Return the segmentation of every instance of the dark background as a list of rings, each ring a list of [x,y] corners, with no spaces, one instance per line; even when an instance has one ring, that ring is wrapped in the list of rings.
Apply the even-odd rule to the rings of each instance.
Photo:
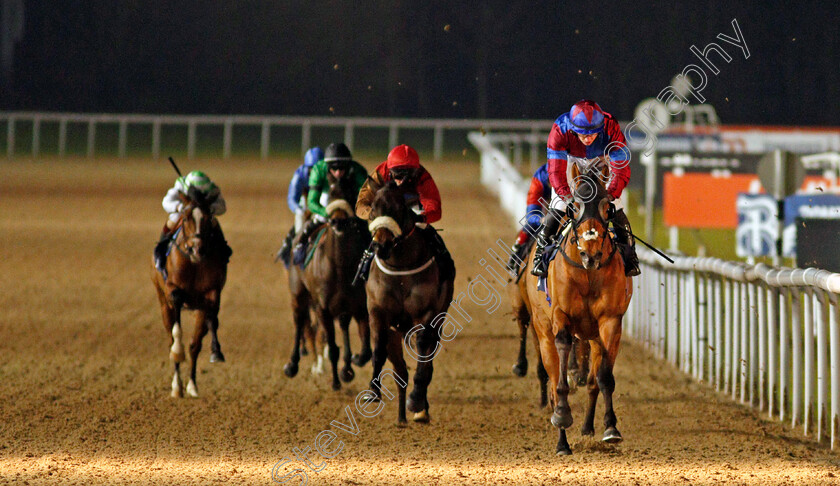
[[[24,1],[25,27],[14,51],[14,64],[0,91],[0,109],[95,112],[186,114],[241,114],[553,119],[580,98],[591,97],[622,120],[630,120],[639,101],[656,95],[688,64],[699,62],[688,49],[693,44],[701,49],[715,41],[734,58],[728,65],[713,54],[721,73],[710,77],[703,94],[717,110],[722,122],[792,125],[838,125],[840,85],[840,16],[832,2],[655,2],[583,2],[504,0],[461,1],[170,1]],[[715,38],[720,32],[734,37],[731,19],[736,18],[751,54],[748,60],[738,48]]]

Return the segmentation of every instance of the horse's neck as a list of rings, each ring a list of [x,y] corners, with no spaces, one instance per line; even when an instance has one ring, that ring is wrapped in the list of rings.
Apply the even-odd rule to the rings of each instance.
[[[396,268],[412,268],[420,266],[427,262],[432,256],[428,243],[425,242],[420,229],[415,228],[410,235],[403,239],[392,249],[391,254],[385,263]]]

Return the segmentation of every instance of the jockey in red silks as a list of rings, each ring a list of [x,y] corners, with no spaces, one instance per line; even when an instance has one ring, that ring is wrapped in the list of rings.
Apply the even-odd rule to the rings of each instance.
[[[440,277],[441,281],[456,277],[454,262],[443,240],[431,224],[440,220],[442,215],[441,195],[430,173],[420,164],[418,152],[408,145],[399,145],[390,151],[386,160],[380,164],[369,174],[358,195],[356,206],[357,217],[367,220],[371,219],[372,205],[378,190],[393,181],[402,193],[408,206],[414,215],[417,227],[432,249],[440,269]],[[360,264],[360,278],[365,281],[373,254],[368,252]]]
[[[631,228],[622,206],[620,197],[630,178],[630,153],[618,122],[612,115],[603,111],[598,104],[590,100],[581,100],[573,106],[570,111],[559,116],[553,124],[547,143],[548,173],[551,186],[555,193],[550,204],[551,209],[544,219],[542,232],[537,240],[533,275],[545,276],[548,268],[541,256],[549,239],[556,233],[571,197],[571,192],[567,175],[568,156],[590,159],[603,156],[608,158],[611,173],[607,190],[616,210],[612,221],[617,240],[622,244],[626,275],[631,276],[639,275],[640,271]]]

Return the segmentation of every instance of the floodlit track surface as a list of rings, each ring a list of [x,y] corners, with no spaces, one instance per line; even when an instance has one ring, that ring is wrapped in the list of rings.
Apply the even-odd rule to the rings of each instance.
[[[538,409],[533,349],[528,377],[519,380],[510,373],[519,342],[502,284],[491,280],[504,302],[492,315],[466,299],[465,309],[472,319],[455,339],[443,345],[430,389],[431,424],[396,425],[396,404],[389,401],[380,416],[368,419],[354,413],[359,432],[354,436],[329,424],[334,419],[348,424],[345,409],[370,380],[370,364],[356,371],[356,379],[338,392],[331,392],[327,375],[310,376],[311,355],[302,359],[300,375],[290,380],[281,371],[290,353],[292,330],[285,270],[271,261],[292,220],[284,199],[294,162],[222,161],[180,162],[182,170],[203,169],[221,186],[230,210],[220,220],[234,251],[221,307],[219,337],[228,362],[209,365],[209,337],[199,358],[199,399],[171,399],[168,345],[149,275],[151,251],[165,218],[159,202],[175,178],[167,163],[147,161],[3,161],[0,182],[0,424],[0,483],[17,484],[205,484],[218,482],[272,484],[272,468],[285,457],[292,459],[277,476],[307,466],[293,458],[293,449],[310,447],[309,457],[320,472],[307,471],[309,484],[781,484],[837,484],[840,480],[840,456],[788,426],[732,402],[646,354],[640,347],[625,339],[617,360],[615,406],[624,442],[613,447],[580,437],[584,393],[571,395],[575,423],[568,436],[575,455],[555,458],[556,431],[549,423],[550,411]],[[443,194],[444,219],[439,225],[457,263],[456,295],[483,270],[479,262],[498,237],[510,241],[515,233],[491,196],[479,186],[477,163],[455,161],[429,165]],[[325,462],[312,445],[322,430],[335,431],[344,449]],[[191,312],[184,313],[186,345],[192,330]],[[602,409],[596,413],[596,438],[602,433]]]

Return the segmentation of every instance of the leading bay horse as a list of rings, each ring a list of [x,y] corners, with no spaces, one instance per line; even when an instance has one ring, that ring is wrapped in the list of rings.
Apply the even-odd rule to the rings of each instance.
[[[513,285],[509,287],[509,293],[513,310],[514,318],[518,325],[520,340],[517,360],[512,369],[513,373],[519,377],[524,377],[527,373],[528,366],[527,353],[527,340],[529,329],[533,335],[537,358],[537,376],[540,389],[540,399],[539,404],[542,409],[548,405],[548,397],[547,393],[548,375],[542,361],[539,341],[533,324],[535,320],[541,319],[544,327],[549,325],[551,309],[544,292],[538,289],[538,278],[530,273],[534,262],[533,254],[535,249],[533,238],[528,245],[525,255],[526,260],[520,268]],[[573,387],[585,385],[586,381],[585,374],[582,370],[588,370],[589,364],[589,343],[576,338],[568,358],[568,377]]]
[[[174,374],[171,386],[171,396],[183,398],[183,387],[180,375],[180,363],[185,360],[185,351],[182,342],[181,312],[184,307],[195,311],[195,324],[193,337],[189,347],[191,362],[190,376],[186,391],[189,396],[198,397],[196,382],[197,358],[202,346],[202,340],[209,330],[212,336],[210,363],[225,361],[217,336],[221,292],[225,284],[229,253],[220,228],[215,228],[210,208],[214,200],[195,190],[189,190],[189,196],[181,194],[183,204],[175,238],[166,260],[166,277],[156,269],[152,258],[152,279],[157,293],[165,329],[171,337],[170,358],[174,364]]]
[[[332,389],[337,390],[341,388],[338,371],[339,350],[336,344],[334,319],[338,319],[343,336],[344,352],[344,365],[339,376],[345,382],[350,382],[356,375],[350,363],[362,366],[371,359],[370,337],[365,289],[361,286],[352,285],[358,263],[370,242],[370,235],[366,223],[355,216],[354,207],[357,198],[348,177],[331,181],[326,209],[329,217],[328,223],[314,234],[312,243],[315,247],[309,263],[302,268],[294,263],[288,270],[289,288],[292,294],[292,305],[295,335],[291,358],[284,368],[284,373],[291,378],[297,375],[299,365],[301,342],[310,323],[310,309],[314,310],[318,326],[324,333],[332,369]],[[352,355],[350,343],[349,328],[351,318],[356,320],[362,347],[360,355]],[[318,239],[318,234],[323,231],[323,235]]]
[[[382,386],[380,374],[387,358],[392,362],[399,386],[398,422],[406,423],[406,408],[414,413],[413,420],[419,422],[429,422],[427,393],[433,374],[433,358],[439,350],[440,332],[444,331],[446,316],[454,291],[454,276],[445,280],[441,278],[440,269],[430,244],[416,226],[414,214],[407,205],[403,191],[392,180],[377,191],[372,203],[370,228],[375,252],[374,263],[366,284],[371,328],[374,343],[372,380],[369,389],[374,395],[373,400],[381,400]],[[406,401],[408,373],[403,354],[403,344],[410,348],[418,362],[414,377],[414,388]],[[410,337],[416,335],[416,348]]]
[[[551,396],[554,407],[551,423],[560,430],[556,451],[560,455],[572,454],[564,430],[574,423],[568,401],[567,360],[575,337],[591,342],[590,367],[587,383],[589,402],[581,431],[581,435],[594,435],[594,414],[599,391],[603,393],[605,405],[605,429],[602,441],[610,443],[619,442],[622,438],[616,426],[617,421],[612,400],[615,384],[613,369],[619,348],[622,331],[622,318],[628,307],[632,294],[631,278],[625,276],[622,258],[610,236],[608,225],[613,210],[605,185],[609,173],[607,165],[602,158],[591,161],[570,159],[570,179],[573,183],[573,193],[577,210],[559,245],[558,256],[549,264],[547,281],[548,291],[551,298],[550,321],[538,319],[534,323],[540,346],[541,356],[551,383]]]

